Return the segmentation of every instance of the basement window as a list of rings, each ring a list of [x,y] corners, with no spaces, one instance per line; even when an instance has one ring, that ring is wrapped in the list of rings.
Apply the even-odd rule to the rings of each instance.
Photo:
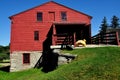
[[[34,31],[34,40],[37,41],[39,40],[39,31]]]
[[[63,21],[67,21],[67,16],[66,12],[61,12],[61,20]]]
[[[43,13],[41,12],[37,12],[37,21],[43,21]]]
[[[30,62],[30,53],[23,53],[23,64],[29,64]]]

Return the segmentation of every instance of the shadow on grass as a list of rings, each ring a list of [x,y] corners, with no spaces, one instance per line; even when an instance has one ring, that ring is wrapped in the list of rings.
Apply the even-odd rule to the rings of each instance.
[[[59,57],[58,53],[54,53],[53,50],[54,49],[51,49],[44,51],[40,59],[42,60],[39,60],[35,67],[33,68],[41,68],[42,66],[42,71],[46,73],[52,71],[56,69],[58,65],[58,55]],[[41,62],[40,63],[40,61],[41,61]]]
[[[0,67],[0,70],[6,72],[10,72],[10,66],[3,66],[5,67]]]

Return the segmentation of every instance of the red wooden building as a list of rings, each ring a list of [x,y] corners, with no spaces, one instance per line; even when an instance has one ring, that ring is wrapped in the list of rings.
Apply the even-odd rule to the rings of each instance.
[[[50,2],[45,3],[30,9],[14,15],[10,17],[11,23],[11,34],[10,47],[11,55],[10,53],[11,61],[11,71],[15,71],[22,70],[28,68],[34,67],[34,66],[41,55],[42,51],[52,45],[56,45],[69,44],[74,45],[75,42],[80,39],[86,39],[86,40],[88,44],[91,43],[91,21],[92,17],[86,14],[75,10],[60,4],[53,1],[48,1]]]

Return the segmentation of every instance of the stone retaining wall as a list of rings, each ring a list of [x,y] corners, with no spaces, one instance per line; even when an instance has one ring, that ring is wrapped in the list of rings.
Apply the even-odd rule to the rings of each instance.
[[[10,72],[18,71],[28,69],[34,67],[37,62],[41,56],[42,54],[42,52],[40,51],[15,51],[10,54],[10,58],[11,62],[10,61],[11,65],[10,68]],[[23,64],[23,53],[29,53],[30,55],[30,64]]]

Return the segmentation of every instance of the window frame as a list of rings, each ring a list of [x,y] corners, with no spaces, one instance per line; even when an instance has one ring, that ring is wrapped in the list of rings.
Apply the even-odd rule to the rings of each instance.
[[[61,11],[60,15],[61,13],[61,21],[67,21],[67,12],[65,11]]]
[[[23,53],[23,64],[30,64],[30,53]]]
[[[50,11],[48,12],[49,16],[49,20],[51,21],[50,16],[52,16],[49,14],[52,14],[53,20],[52,21],[55,21],[55,12],[54,11]]]
[[[37,31],[34,31],[34,41],[39,41],[39,31],[35,30]]]
[[[37,21],[40,22],[44,21],[43,20],[43,12],[37,12],[37,16],[35,17],[37,17]]]

